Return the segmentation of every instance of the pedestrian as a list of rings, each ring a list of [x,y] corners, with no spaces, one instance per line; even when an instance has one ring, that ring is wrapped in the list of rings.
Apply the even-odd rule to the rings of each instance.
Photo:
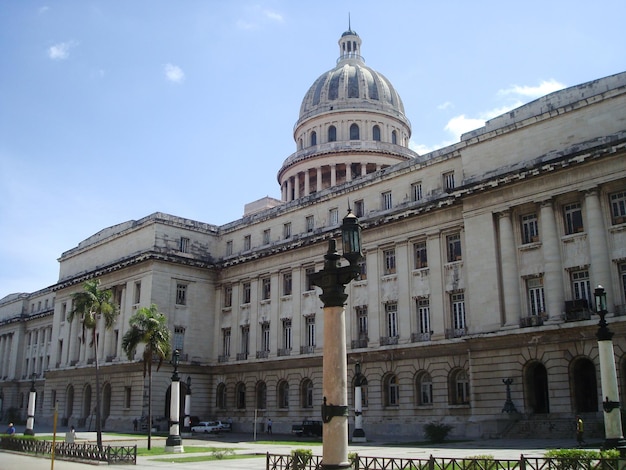
[[[267,420],[267,432],[268,434],[272,434],[272,421],[269,417]]]
[[[584,424],[582,419],[580,416],[576,416],[576,432],[577,442],[579,447],[586,443],[584,440]]]
[[[14,426],[12,422],[10,422],[8,427],[6,431],[6,435],[7,434],[11,437],[13,437],[14,436],[16,431]]]
[[[134,430],[135,431],[139,430],[138,429],[138,421],[136,417],[133,422]]]

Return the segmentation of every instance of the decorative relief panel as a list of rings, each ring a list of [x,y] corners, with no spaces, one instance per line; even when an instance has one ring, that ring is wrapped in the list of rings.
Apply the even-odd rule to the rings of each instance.
[[[429,269],[420,269],[412,272],[412,281],[411,292],[413,297],[424,297],[430,295],[429,274]]]
[[[363,305],[367,305],[369,302],[368,297],[367,282],[355,282],[352,287],[351,298],[351,304],[356,306]]]
[[[565,268],[589,265],[590,263],[590,258],[586,234],[571,236],[562,239],[563,245],[563,264]]]
[[[381,278],[381,285],[380,283],[381,290],[381,299],[383,302],[390,301],[394,301],[398,300],[398,286],[397,275],[393,275],[385,276]]]
[[[462,274],[463,262],[455,262],[444,265],[445,284],[445,288],[447,292],[452,292],[460,290],[465,288]]]
[[[319,299],[319,294],[315,291],[309,291],[302,294],[302,309],[301,311],[303,315],[305,315],[317,312],[321,306],[321,302]]]
[[[520,248],[519,273],[521,277],[536,275],[537,273],[545,272],[544,261],[540,247],[540,245],[535,245],[531,248]]]

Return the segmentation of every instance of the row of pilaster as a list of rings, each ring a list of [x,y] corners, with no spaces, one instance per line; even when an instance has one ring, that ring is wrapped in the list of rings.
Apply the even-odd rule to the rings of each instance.
[[[15,370],[11,368],[11,367],[15,360],[13,352],[13,332],[7,334],[3,334],[0,338],[0,356],[2,359],[0,362],[0,378],[8,377],[9,378],[13,378],[15,374]]]

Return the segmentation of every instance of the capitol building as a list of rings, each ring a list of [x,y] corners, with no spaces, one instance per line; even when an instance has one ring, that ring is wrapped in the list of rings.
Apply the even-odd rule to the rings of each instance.
[[[410,435],[422,440],[426,423],[448,423],[457,437],[573,437],[574,415],[584,416],[587,435],[603,436],[603,411],[594,288],[601,284],[607,293],[607,320],[612,331],[620,399],[626,405],[626,71],[555,92],[492,119],[449,146],[421,155],[409,149],[411,130],[400,95],[389,80],[362,60],[360,35],[350,29],[340,36],[337,65],[315,79],[303,98],[293,132],[295,151],[276,164],[279,199],[266,197],[246,205],[243,217],[221,226],[158,212],[105,228],[59,255],[59,281],[34,293],[14,293],[0,300],[0,418],[26,419],[30,386],[37,390],[35,425],[51,424],[56,403],[60,425],[94,430],[96,397],[93,348],[83,340],[80,319],[68,320],[73,294],[82,291],[84,281],[95,279],[112,292],[120,313],[111,329],[99,328],[98,353],[103,430],[132,431],[134,420],[147,415],[147,386],[139,349],[133,361],[122,351],[122,338],[136,309],[154,304],[167,316],[173,347],[180,350],[181,395],[185,396],[190,377],[192,415],[204,419],[231,419],[234,432],[252,432],[254,423],[272,419],[274,433],[289,433],[292,425],[306,419],[321,420],[324,314],[311,275],[322,268],[329,238],[339,239],[341,222],[350,207],[362,226],[363,252],[359,278],[347,286],[346,320],[349,426],[354,427],[355,364],[361,365],[365,435]],[[173,367],[168,364],[153,372],[153,414],[166,431]]]

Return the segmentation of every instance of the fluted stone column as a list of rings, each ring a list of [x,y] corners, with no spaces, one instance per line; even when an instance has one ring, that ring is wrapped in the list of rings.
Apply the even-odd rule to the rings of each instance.
[[[336,185],[336,164],[335,166],[334,164],[330,166],[331,174],[331,187],[335,187]]]
[[[499,217],[500,247],[502,282],[504,302],[504,326],[513,326],[519,324],[521,310],[519,281],[517,257],[517,251],[515,243],[511,214],[508,210],[500,213]]]
[[[361,163],[361,176],[365,176],[367,173],[367,163]]]
[[[611,275],[610,271],[611,263],[608,247],[606,228],[601,208],[598,189],[595,188],[585,193],[585,212],[586,224],[585,229],[587,233],[591,259],[590,268],[591,281],[594,286],[601,285],[605,288],[607,304],[609,311],[613,311],[614,301],[612,292]]]
[[[545,270],[545,279],[544,292],[546,299],[546,304],[550,320],[559,319],[564,308],[564,297],[563,274],[560,246],[552,200],[547,200],[542,202],[540,212],[540,218],[539,222]]]
[[[294,199],[299,199],[300,197],[300,192],[299,177],[299,173],[296,173],[294,176]]]
[[[352,176],[351,165],[350,163],[346,163],[345,165],[346,171],[346,182],[348,182],[352,181]]]
[[[322,171],[321,167],[317,167],[315,168],[316,172],[316,191],[319,192],[321,191],[322,187]]]
[[[309,196],[310,194],[310,178],[309,171],[308,169],[303,173],[304,179],[304,196]]]
[[[285,200],[287,201],[291,201],[292,199],[292,185],[293,185],[291,176],[287,180],[287,196]]]

